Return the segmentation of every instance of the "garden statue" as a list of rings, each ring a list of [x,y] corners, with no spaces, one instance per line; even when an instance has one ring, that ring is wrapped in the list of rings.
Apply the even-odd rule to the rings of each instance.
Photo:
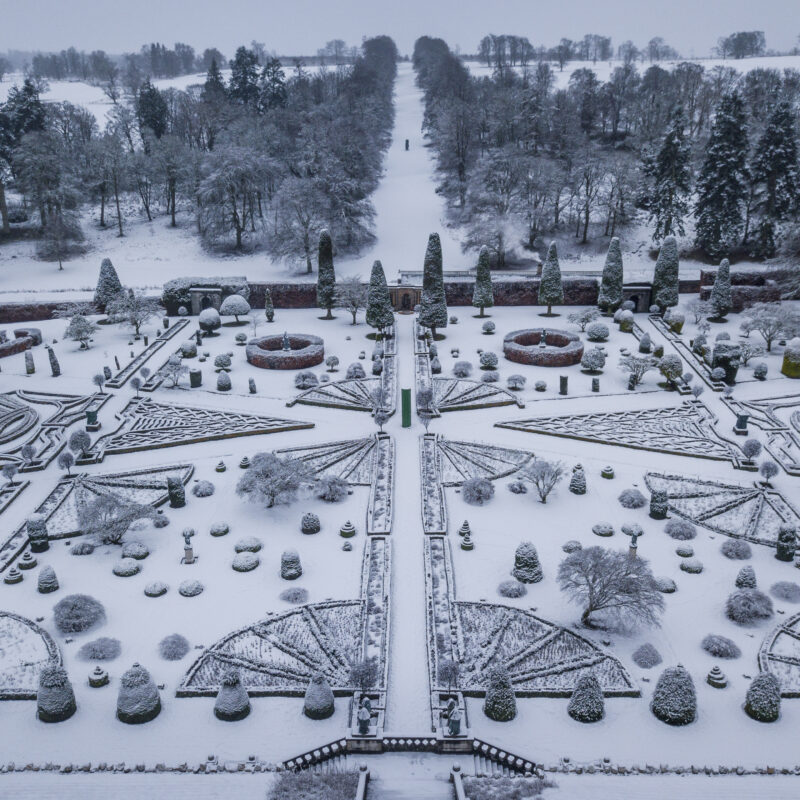
[[[289,351],[291,348],[289,337],[287,332],[284,332],[283,337],[283,348],[281,348],[285,351]]]
[[[201,330],[199,328],[195,331],[195,335],[196,343],[198,347],[202,346]]]
[[[546,330],[547,329],[543,328],[541,334],[539,346],[540,348],[544,348],[547,346],[546,339]]]
[[[461,714],[459,708],[455,707],[452,712],[447,716],[448,736],[456,736],[460,735],[461,719]]]
[[[371,714],[369,709],[363,704],[358,711],[357,717],[359,734],[363,736],[368,735],[371,722]]]
[[[182,534],[184,538],[184,558],[182,559],[182,563],[192,565],[195,561],[191,539],[195,534],[194,528],[187,528],[183,530]]]
[[[635,531],[631,535],[631,539],[629,547],[629,556],[633,558],[637,556],[638,545],[637,541],[640,534]]]

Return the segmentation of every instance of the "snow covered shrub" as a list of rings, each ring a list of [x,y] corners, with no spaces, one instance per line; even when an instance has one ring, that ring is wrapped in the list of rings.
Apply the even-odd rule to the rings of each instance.
[[[569,540],[562,545],[562,551],[568,554],[575,552],[582,549],[582,545],[579,541],[575,540]]]
[[[628,310],[622,310],[618,320],[620,331],[625,332],[632,332],[634,321],[634,315],[632,311]]]
[[[587,489],[585,473],[581,465],[577,464],[573,469],[569,485],[569,491],[574,494],[581,495],[586,494]]]
[[[149,556],[150,552],[147,546],[140,542],[132,541],[123,545],[122,554],[121,553],[123,559],[128,559],[143,560]]]
[[[609,523],[605,522],[601,522],[593,525],[592,530],[595,535],[602,537],[608,537],[612,536],[614,532],[614,527]]]
[[[518,391],[524,389],[526,382],[526,377],[518,374],[514,374],[507,377],[507,387],[514,391]]]
[[[698,559],[690,557],[681,562],[680,565],[681,570],[690,574],[700,574],[703,570],[703,563]]]
[[[494,333],[496,329],[495,323],[491,321],[485,321],[482,326],[482,330],[484,335],[490,335]]]
[[[112,569],[113,574],[119,577],[131,577],[139,573],[142,567],[135,559],[129,558],[123,558],[115,563]]]
[[[757,584],[754,568],[750,565],[746,565],[740,569],[735,580],[735,586],[738,588],[756,588]]]
[[[527,594],[527,590],[524,584],[516,580],[507,580],[500,583],[497,590],[502,597],[511,598],[518,598]]]
[[[768,367],[766,362],[759,362],[754,365],[753,372],[753,376],[758,380],[763,380],[767,377]]]
[[[693,548],[689,545],[682,545],[677,547],[675,551],[678,556],[682,558],[691,558],[694,556],[694,552]]]
[[[170,524],[170,519],[159,510],[154,518],[152,523],[154,528],[159,529],[166,527]]]
[[[596,373],[601,372],[605,365],[606,361],[606,353],[601,347],[593,347],[586,350],[581,361],[581,366],[584,371],[591,373]]]
[[[220,537],[228,534],[230,529],[229,530],[229,525],[225,522],[216,522],[211,525],[210,530],[210,535],[214,537]]]
[[[449,323],[452,324],[458,324],[458,317],[455,315],[451,315],[449,318]]]
[[[197,357],[197,343],[193,340],[184,341],[180,346],[180,354],[182,359],[189,359]]]
[[[231,367],[231,357],[227,354],[220,354],[215,357],[214,362],[214,366],[217,371],[229,371]]]
[[[436,357],[432,357],[430,361],[431,374],[441,374],[442,368],[440,360]]]
[[[220,372],[217,378],[217,391],[230,391],[232,387],[231,379],[227,372]]]
[[[749,543],[743,540],[731,539],[727,539],[722,545],[720,549],[723,556],[732,560],[744,560],[752,557],[752,551]]]
[[[244,537],[236,542],[234,549],[236,553],[249,552],[256,553],[262,549],[262,541],[256,537]]]
[[[286,580],[293,580],[299,578],[302,574],[302,568],[299,554],[293,550],[287,550],[282,553],[281,560],[281,568],[280,573],[282,578]]]
[[[209,336],[213,336],[218,335],[214,332],[221,326],[221,321],[219,313],[214,308],[207,308],[200,312],[198,319],[198,326]]]
[[[222,301],[219,311],[220,315],[225,316],[234,316],[236,324],[240,324],[239,316],[245,316],[250,313],[251,307],[245,298],[238,294],[231,294]]]
[[[545,381],[540,380],[535,382],[534,387],[535,391],[542,392],[546,391],[547,385]]]
[[[649,354],[651,352],[652,346],[651,338],[648,332],[645,332],[640,339],[638,349],[640,353],[645,353]]]
[[[515,552],[515,563],[511,573],[517,580],[523,583],[537,583],[543,579],[543,573],[536,549],[532,542],[525,541],[518,546]]]
[[[301,524],[300,529],[303,534],[317,534],[321,529],[321,524],[318,515],[308,512],[301,517]]]
[[[570,717],[579,722],[590,723],[601,720],[604,716],[604,696],[598,680],[591,672],[581,676],[578,680],[571,696],[567,710]]]
[[[509,491],[515,494],[525,494],[528,490],[528,486],[526,482],[521,480],[514,480],[508,484]]]
[[[754,678],[747,692],[744,707],[745,712],[752,718],[761,722],[773,722],[777,720],[780,714],[781,697],[779,681],[775,675],[769,672],[762,672]]]
[[[260,560],[258,556],[251,552],[242,552],[236,554],[231,565],[234,571],[241,572],[248,572],[253,570],[260,565]]]
[[[499,372],[492,370],[484,373],[481,377],[481,381],[485,383],[493,383],[499,381]]]
[[[179,634],[175,633],[167,636],[159,642],[158,648],[161,658],[168,661],[177,661],[182,659],[190,650],[190,645],[187,639]]]
[[[726,374],[725,370],[721,367],[717,367],[712,369],[710,375],[712,380],[716,382],[724,381]]]
[[[674,519],[667,522],[664,528],[665,533],[672,538],[676,540],[685,541],[694,539],[697,534],[695,526],[691,523],[685,520],[679,519]]]
[[[379,360],[373,361],[372,366],[372,374],[378,376],[382,374],[383,370],[383,362]],[[326,375],[322,377],[327,377]]]
[[[795,553],[797,540],[795,526],[785,523],[780,525],[777,540],[777,544],[775,558],[779,560],[789,562],[793,561]]]
[[[311,719],[318,720],[326,719],[333,715],[335,709],[333,693],[327,680],[322,673],[315,673],[312,677],[306,691],[303,709],[304,714]]]
[[[697,705],[695,689],[691,676],[683,666],[679,666],[665,669],[659,678],[655,688],[650,708],[656,718],[670,725],[684,725],[692,723],[696,719]]]
[[[220,688],[217,694],[214,706],[214,713],[217,718],[223,721],[237,721],[247,717],[251,709],[248,693],[241,683],[239,671],[235,668],[227,668],[222,677]]]
[[[642,526],[636,523],[624,523],[621,527],[622,533],[628,536],[633,536],[634,534],[638,537],[644,536],[644,532]]]
[[[131,668],[124,673],[121,679],[117,702],[117,716],[120,721],[129,724],[143,724],[153,719],[160,713],[161,705],[158,690],[148,671],[136,662]]]
[[[355,771],[331,772],[323,774],[314,773],[309,770],[303,770],[298,772],[287,772],[279,773],[268,795],[266,800],[323,800],[351,800],[355,797],[359,781],[359,773]]]
[[[649,643],[645,643],[635,650],[632,655],[632,659],[640,668],[649,669],[661,663],[662,659],[661,655],[653,645]]]
[[[317,480],[315,488],[315,497],[329,503],[336,503],[340,502],[346,498],[348,494],[348,486],[347,482],[338,476],[332,475],[326,475]]]
[[[709,634],[702,640],[701,645],[703,650],[713,657],[727,660],[739,658],[741,655],[741,650],[734,641],[721,635]]]
[[[51,663],[42,668],[39,675],[39,683],[37,695],[37,717],[44,722],[59,722],[70,718],[76,712],[76,705],[74,693],[66,671],[62,665]]]
[[[59,585],[55,571],[52,566],[46,565],[39,572],[37,584],[37,591],[42,594],[50,593],[59,589]]]
[[[548,781],[534,777],[516,775],[512,777],[506,777],[496,774],[491,776],[463,777],[463,785],[466,796],[470,800],[531,800],[542,797],[544,789],[553,784]]]
[[[674,593],[677,589],[675,581],[667,577],[658,577],[656,580],[656,587],[659,592],[666,594]]]
[[[204,586],[199,580],[185,580],[178,586],[178,591],[181,596],[188,597],[194,597],[200,594],[204,591]]]
[[[770,598],[759,590],[754,589],[738,589],[729,596],[726,602],[725,612],[728,618],[739,625],[752,625],[769,618],[773,615],[773,607]]]
[[[364,369],[362,365],[358,362],[354,362],[347,367],[346,374],[346,379],[363,379],[366,377]]]
[[[514,690],[507,669],[498,665],[489,672],[485,700],[483,709],[486,716],[495,721],[511,721],[516,715],[516,702]]]
[[[638,489],[630,488],[622,491],[618,498],[619,501],[622,506],[627,509],[635,509],[643,507],[647,502],[643,494]]]
[[[242,346],[246,345],[248,337],[246,333],[240,332],[235,335],[235,341],[238,346]]]
[[[107,637],[101,637],[84,644],[77,652],[77,658],[84,661],[101,661],[112,660],[118,657],[121,652],[121,644],[118,639]]]
[[[473,477],[465,481],[462,485],[462,497],[464,501],[472,505],[483,505],[491,500],[494,495],[494,486],[488,479],[479,477]]]
[[[800,585],[794,582],[788,581],[780,581],[773,584],[770,589],[770,593],[777,599],[792,603],[800,603]]]
[[[167,593],[169,587],[166,583],[159,581],[155,581],[146,585],[144,589],[144,594],[149,597],[160,597]]]
[[[486,351],[480,354],[480,368],[483,370],[494,370],[498,365],[498,358],[495,353]]]
[[[297,587],[292,587],[283,591],[279,596],[282,601],[294,604],[302,604],[308,602],[309,593],[305,588]]]
[[[594,322],[586,327],[586,335],[588,340],[592,342],[603,342],[607,341],[610,332],[608,326],[600,322]]]
[[[60,633],[64,634],[75,633],[86,631],[105,620],[105,610],[101,603],[94,598],[84,594],[73,594],[65,597],[55,605],[53,611],[55,624]]]
[[[318,386],[319,382],[315,374],[310,371],[301,371],[295,377],[294,384],[297,389],[304,390],[310,389]]]

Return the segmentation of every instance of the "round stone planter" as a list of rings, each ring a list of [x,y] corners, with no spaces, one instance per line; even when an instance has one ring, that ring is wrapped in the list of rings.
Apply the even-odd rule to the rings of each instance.
[[[509,333],[504,337],[503,349],[506,359],[518,363],[546,367],[564,367],[580,363],[585,348],[577,334],[562,330],[546,328],[521,330]],[[545,347],[541,346],[543,332]]]
[[[297,334],[288,334],[290,350],[283,350],[284,339],[283,335],[272,335],[251,339],[246,346],[246,357],[248,362],[256,367],[265,369],[288,370],[306,369],[321,364],[324,360],[324,342],[322,338],[313,335]]]

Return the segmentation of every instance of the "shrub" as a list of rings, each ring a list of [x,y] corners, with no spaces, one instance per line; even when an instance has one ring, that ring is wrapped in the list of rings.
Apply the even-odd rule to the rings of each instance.
[[[246,345],[248,337],[246,333],[240,332],[235,335],[235,340],[237,345],[242,346]]]
[[[215,487],[213,483],[207,480],[198,480],[192,488],[192,494],[199,498],[208,497],[213,495],[215,491]]]
[[[586,335],[588,340],[592,342],[603,342],[607,341],[610,332],[608,326],[600,322],[594,322],[586,327]]]
[[[129,558],[123,558],[116,562],[112,569],[113,574],[119,577],[130,577],[140,573],[142,566],[135,559]]]
[[[665,669],[659,678],[655,688],[650,708],[656,718],[670,725],[684,725],[692,723],[696,719],[697,709],[695,688],[691,677],[684,667],[679,666]]]
[[[481,506],[490,501],[494,495],[494,486],[487,478],[475,477],[466,480],[462,485],[462,496],[464,501],[472,505],[476,505]]]
[[[665,533],[673,539],[681,541],[686,541],[694,539],[697,533],[695,526],[691,523],[685,520],[678,519],[668,520],[664,528]]]
[[[359,773],[354,771],[338,772],[331,772],[324,774],[314,773],[307,770],[297,772],[284,772],[279,774],[269,793],[267,800],[326,800],[351,800],[355,797],[359,779]]]
[[[526,482],[518,479],[513,481],[508,484],[509,491],[515,494],[526,494],[528,490],[528,486]]]
[[[618,498],[619,501],[622,506],[627,509],[635,509],[640,508],[646,505],[647,501],[643,494],[638,489],[631,488],[623,490]]]
[[[712,380],[716,382],[724,381],[726,374],[725,369],[721,367],[717,367],[712,369],[710,375]]]
[[[182,659],[190,650],[190,645],[187,639],[179,634],[175,633],[167,636],[159,642],[158,648],[161,658],[168,661],[177,661]]]
[[[348,494],[348,486],[347,482],[338,476],[332,475],[325,475],[318,479],[315,486],[315,494],[317,498],[329,503],[336,503],[340,502],[346,498]]]
[[[702,640],[701,645],[703,650],[713,657],[727,660],[739,658],[741,655],[741,651],[734,641],[721,635],[709,634]]]
[[[66,671],[63,666],[53,663],[48,663],[40,670],[37,697],[37,717],[44,722],[59,722],[69,718],[76,712],[76,705],[74,693]]]
[[[229,371],[231,366],[231,357],[226,354],[220,354],[215,357],[214,362],[214,366],[217,371]]]
[[[535,391],[542,392],[546,391],[547,385],[545,381],[540,380],[535,382],[534,387]]]
[[[436,357],[432,357],[430,361],[431,374],[441,374],[442,368],[440,360]]]
[[[518,374],[514,374],[507,377],[507,386],[510,390],[517,391],[524,389],[526,382],[526,377]]]
[[[495,369],[498,365],[498,358],[495,353],[486,351],[480,354],[480,366],[482,370]]]
[[[55,571],[52,566],[44,565],[40,571],[38,576],[37,587],[37,592],[44,594],[50,593],[59,590],[59,584]]]
[[[152,720],[160,713],[161,705],[158,691],[148,671],[137,663],[124,673],[121,679],[117,702],[117,716],[120,721],[129,724],[141,724]]]
[[[182,359],[188,359],[197,357],[197,343],[193,340],[183,342],[180,346],[180,354]]]
[[[614,530],[613,526],[609,523],[605,522],[596,523],[592,528],[593,533],[598,536],[603,537],[609,537],[614,534]]]
[[[220,372],[217,378],[217,391],[230,391],[232,387],[231,379],[227,372]]]
[[[750,565],[746,565],[740,569],[735,580],[735,586],[738,588],[756,588],[757,584],[754,568]]]
[[[230,529],[229,530],[229,525],[225,522],[216,522],[211,525],[210,530],[210,535],[214,537],[220,537],[228,534]]]
[[[482,326],[482,330],[484,335],[490,335],[494,333],[496,329],[495,323],[491,321],[485,321]]]
[[[600,372],[604,368],[606,361],[606,353],[601,347],[593,347],[585,351],[581,361],[581,367],[586,371],[592,373]]]
[[[358,362],[354,362],[347,367],[346,374],[346,379],[363,379],[366,377],[364,369],[362,365]]]
[[[483,710],[487,717],[496,721],[511,721],[516,715],[516,701],[514,691],[508,671],[503,667],[499,666],[493,668],[488,675],[488,682]]]
[[[316,375],[310,371],[303,371],[295,375],[294,384],[297,389],[306,390],[318,386],[319,382]]]
[[[169,587],[166,583],[159,581],[155,581],[146,585],[144,589],[144,594],[149,597],[160,597],[167,593]]]
[[[690,574],[700,574],[703,570],[703,563],[698,559],[689,557],[684,560],[680,563],[680,568],[681,570]]]
[[[754,365],[753,372],[753,376],[758,380],[763,380],[767,377],[768,367],[765,362],[759,362]]]
[[[591,672],[583,675],[578,679],[567,708],[569,716],[579,722],[588,723],[599,721],[604,717],[604,696],[598,680]]]
[[[576,540],[569,540],[562,545],[562,551],[568,554],[575,552],[582,549],[582,546],[580,542]]]
[[[178,590],[182,597],[193,597],[201,594],[204,590],[204,586],[199,580],[184,580],[179,586]]]
[[[234,571],[241,572],[248,572],[254,570],[260,564],[260,560],[258,556],[251,552],[242,552],[236,554],[232,562],[232,567]]]
[[[527,590],[524,584],[516,580],[507,580],[500,583],[497,590],[502,597],[511,598],[519,598],[527,594]]]
[[[282,578],[286,580],[293,580],[299,578],[302,574],[302,568],[299,554],[293,550],[287,550],[282,553],[281,560],[281,568],[280,573]]]
[[[319,517],[315,514],[310,512],[303,515],[300,528],[303,534],[317,534],[321,529],[321,525]]]
[[[770,593],[777,599],[792,603],[800,603],[800,585],[794,582],[788,581],[780,581],[773,584],[770,589]]]
[[[135,541],[126,543],[123,547],[121,555],[123,559],[128,559],[143,560],[149,556],[150,552],[146,545],[140,542]]]
[[[754,678],[747,692],[744,708],[749,717],[761,722],[772,722],[778,719],[780,712],[781,699],[780,684],[776,676],[769,672],[762,672]]]
[[[632,655],[632,659],[640,668],[649,669],[661,663],[662,659],[661,655],[653,645],[649,643],[645,643],[635,650]]]
[[[644,532],[642,526],[636,523],[626,523],[621,526],[622,533],[628,536],[633,536],[634,534],[638,537],[643,536]]]
[[[726,602],[725,612],[728,618],[740,625],[751,625],[771,617],[773,613],[773,606],[769,597],[757,589],[738,589],[729,596]]]
[[[77,633],[86,631],[105,620],[105,610],[101,603],[92,597],[84,594],[74,594],[63,598],[54,607],[54,623],[61,634]]]
[[[515,563],[511,573],[517,580],[523,583],[537,583],[543,579],[543,573],[536,549],[532,542],[527,541],[521,543],[517,548],[515,552]]]
[[[154,518],[152,523],[154,528],[161,529],[168,526],[170,522],[169,518],[165,515],[159,510]]]
[[[107,637],[101,637],[84,644],[77,652],[77,658],[84,661],[103,661],[116,659],[121,654],[121,644],[118,639]]]
[[[207,308],[200,312],[198,319],[198,326],[208,335],[216,335],[214,332],[221,326],[221,320],[219,314],[214,308]]]
[[[795,554],[797,540],[795,526],[785,523],[780,525],[777,540],[777,544],[775,558],[779,560],[789,562],[793,561]]]
[[[722,544],[720,549],[723,556],[732,560],[743,560],[751,558],[752,552],[750,545],[745,540],[729,539]]]
[[[481,377],[481,381],[485,383],[491,383],[498,382],[500,377],[498,372],[494,370],[490,370],[485,372]]]
[[[658,577],[656,580],[656,587],[659,592],[666,594],[674,593],[677,589],[675,581],[667,577]]]
[[[318,720],[326,719],[333,715],[335,709],[334,696],[326,677],[321,673],[317,673],[312,676],[306,691],[303,710],[304,714],[311,719]]]
[[[676,553],[679,557],[684,558],[691,558],[694,556],[694,552],[693,548],[689,545],[681,545],[676,548]]]
[[[292,587],[285,590],[279,595],[280,599],[286,602],[294,604],[302,604],[308,601],[309,594],[307,589],[299,587]]]
[[[530,800],[541,797],[545,788],[552,785],[550,782],[536,777],[524,777],[517,775],[510,777],[504,777],[496,773],[490,777],[486,776],[472,777],[463,776],[463,786],[467,797],[471,800]]]
[[[217,694],[214,706],[214,713],[217,718],[223,721],[237,721],[247,717],[251,709],[248,693],[241,683],[239,671],[234,668],[227,668],[223,674],[220,688]]]
[[[256,553],[262,549],[262,541],[256,537],[244,537],[236,542],[234,549],[236,553],[249,552]]]

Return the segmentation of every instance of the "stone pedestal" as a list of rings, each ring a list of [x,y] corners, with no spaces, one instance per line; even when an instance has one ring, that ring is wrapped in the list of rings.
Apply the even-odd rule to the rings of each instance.
[[[184,556],[181,562],[182,564],[191,565],[195,563],[196,559],[192,547],[184,547]]]
[[[90,409],[86,411],[86,430],[90,432],[98,431],[101,427],[101,424],[98,419],[98,411]]]
[[[748,429],[747,425],[749,418],[749,414],[737,414],[736,423],[732,431],[737,435],[744,436],[748,436]]]
[[[568,395],[568,376],[560,376],[559,381],[559,395]]]

